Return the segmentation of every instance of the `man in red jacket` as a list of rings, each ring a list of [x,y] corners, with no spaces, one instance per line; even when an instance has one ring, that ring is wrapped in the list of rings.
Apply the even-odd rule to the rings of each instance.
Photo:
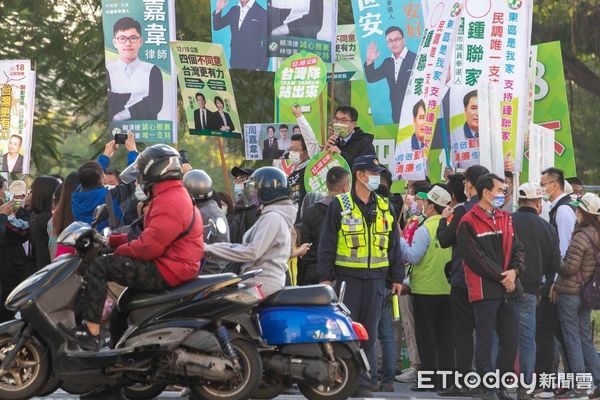
[[[149,197],[149,203],[144,219],[144,229],[137,239],[119,246],[113,255],[97,257],[87,269],[86,278],[87,286],[83,300],[85,325],[79,328],[76,333],[83,343],[96,341],[100,331],[100,321],[107,292],[107,282],[112,281],[122,285],[141,290],[162,290],[179,285],[198,276],[203,252],[203,225],[200,213],[194,205],[182,182],[182,175],[179,153],[172,147],[162,144],[157,144],[144,150],[135,162],[122,175],[125,181],[132,170],[134,175],[139,174],[139,180],[143,189]]]
[[[504,202],[504,180],[494,174],[486,174],[479,178],[476,185],[479,203],[463,216],[457,231],[457,245],[462,257],[468,293],[475,317],[476,341],[476,359],[477,371],[482,378],[487,373],[499,369],[501,374],[512,372],[517,352],[519,339],[519,315],[518,298],[524,293],[517,277],[524,268],[524,248],[515,235],[513,229],[511,215],[501,210]],[[497,390],[484,387],[483,400],[512,400],[504,387]],[[496,336],[498,337],[499,347],[496,360],[492,359],[492,347]]]

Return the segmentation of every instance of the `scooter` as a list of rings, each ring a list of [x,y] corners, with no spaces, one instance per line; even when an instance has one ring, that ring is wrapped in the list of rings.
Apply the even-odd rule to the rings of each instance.
[[[360,347],[360,341],[368,340],[368,333],[362,325],[351,320],[349,311],[343,303],[346,282],[342,282],[339,299],[331,286],[319,285],[286,288],[270,296],[255,309],[255,314],[259,317],[262,343],[261,352],[263,367],[263,379],[258,389],[253,392],[252,398],[268,399],[276,397],[285,389],[296,383],[304,396],[311,400],[341,400],[349,398],[354,392],[358,384],[359,374],[368,372],[370,368],[365,352]]]
[[[142,292],[127,290],[118,299],[119,310],[129,313],[130,326],[113,347],[94,352],[83,350],[73,332],[76,322],[75,309],[84,286],[82,274],[92,261],[108,245],[108,238],[95,230],[93,226],[74,221],[57,239],[60,244],[76,247],[77,255],[64,255],[23,281],[7,298],[6,309],[20,313],[21,318],[0,325],[0,399],[21,400],[53,392],[58,386],[76,388],[81,393],[99,386],[131,386],[136,384],[188,386],[194,394],[204,399],[239,400],[248,398],[259,384],[262,371],[261,359],[255,345],[247,338],[236,332],[234,328],[252,322],[249,311],[265,297],[260,286],[243,283],[257,272],[239,276],[230,273],[199,277],[175,288],[162,292]],[[95,215],[95,221],[102,220],[102,215]],[[249,316],[239,320],[240,316]]]

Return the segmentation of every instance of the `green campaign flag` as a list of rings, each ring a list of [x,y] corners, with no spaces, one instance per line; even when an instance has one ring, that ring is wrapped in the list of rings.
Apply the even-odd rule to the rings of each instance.
[[[283,105],[292,106],[296,104],[303,105],[308,105],[318,98],[320,94],[326,86],[326,79],[327,69],[325,64],[319,56],[304,51],[291,56],[284,60],[278,70],[275,77],[275,95]]]
[[[327,171],[336,166],[343,168],[351,174],[351,171],[349,166],[345,159],[340,155],[336,153],[330,153],[325,150],[314,155],[309,161],[306,166],[304,177],[304,183],[306,192],[315,192],[328,193],[326,182]]]
[[[556,41],[537,45],[537,63],[535,83],[534,123],[555,131],[554,156],[554,165],[564,171],[566,177],[576,176],[576,169],[566,89],[560,42]],[[528,170],[528,160],[526,151],[523,166],[523,172],[527,174]]]
[[[170,43],[176,65],[185,112],[190,134],[228,138],[241,138],[241,126],[226,58],[222,46],[218,44],[186,41],[177,41]]]
[[[337,30],[335,49],[335,59],[334,80],[338,81],[363,80],[362,72],[363,68],[361,61],[356,34],[356,29],[354,24],[348,24],[346,25],[338,25]],[[328,76],[327,78],[330,82],[331,78],[332,64],[327,64]]]

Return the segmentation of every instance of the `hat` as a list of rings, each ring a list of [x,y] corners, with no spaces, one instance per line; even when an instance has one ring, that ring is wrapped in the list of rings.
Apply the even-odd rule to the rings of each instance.
[[[585,193],[579,200],[579,207],[586,212],[593,215],[600,216],[600,197],[593,193]]]
[[[429,200],[438,205],[442,207],[448,206],[451,202],[451,197],[450,193],[443,188],[436,185],[431,188],[429,192],[426,193],[422,192],[417,193],[417,197],[425,200]]]
[[[232,168],[231,172],[232,176],[237,178],[238,177],[244,175],[250,176],[254,173],[254,169],[248,168],[244,168],[236,166]]]
[[[376,156],[372,155],[366,155],[364,156],[360,156],[355,159],[352,169],[353,172],[357,171],[368,170],[372,172],[376,172],[377,173],[385,170],[385,167],[381,166]]]
[[[12,193],[12,194],[16,196],[23,195],[27,195],[27,186],[25,182],[21,180],[14,180],[9,186],[8,191]]]
[[[542,188],[538,183],[529,182],[522,184],[519,188],[518,199],[539,199],[544,196],[544,192]]]

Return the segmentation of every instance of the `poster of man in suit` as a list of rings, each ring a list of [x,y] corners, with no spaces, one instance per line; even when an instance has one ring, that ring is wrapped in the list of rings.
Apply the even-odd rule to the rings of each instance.
[[[400,117],[409,80],[415,61],[424,27],[421,3],[407,0],[398,0],[391,2],[368,2],[364,0],[352,0],[353,12],[357,39],[364,69],[364,76],[367,83],[367,91],[370,103],[371,116],[375,125],[399,124]]]
[[[212,42],[222,44],[231,69],[240,69],[265,71],[269,70],[270,59],[267,55],[267,7],[266,0],[211,0],[212,20]]]
[[[282,136],[282,128],[295,125],[292,123],[283,124],[279,123],[255,123],[244,125],[245,160],[260,160],[269,161],[283,159],[287,157],[286,152],[281,149],[283,142],[290,139]]]

